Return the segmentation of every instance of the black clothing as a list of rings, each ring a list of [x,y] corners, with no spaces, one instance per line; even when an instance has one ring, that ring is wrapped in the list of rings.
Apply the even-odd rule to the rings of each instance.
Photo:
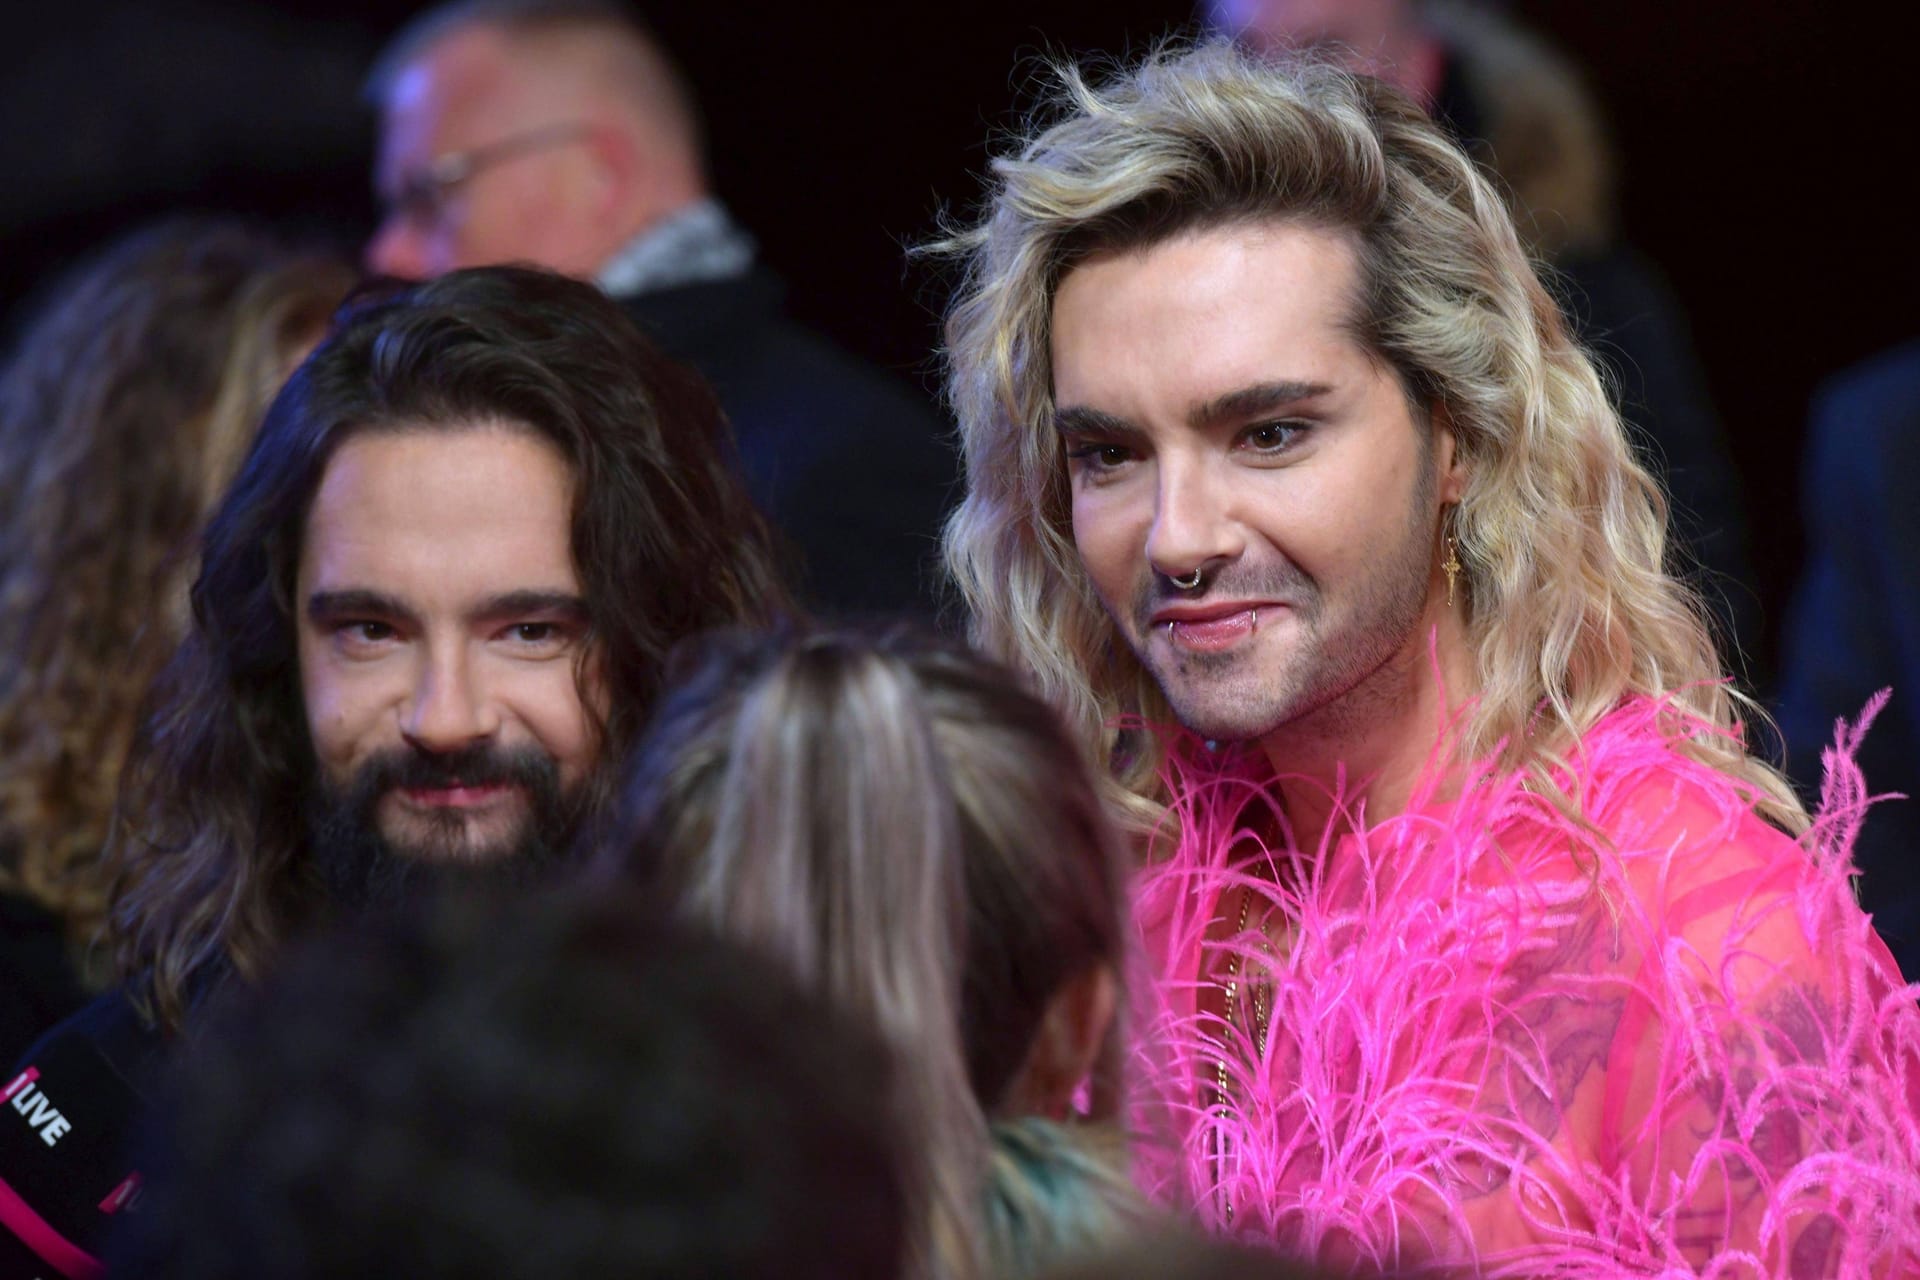
[[[1858,761],[1873,792],[1904,795],[1872,806],[1855,846],[1861,900],[1909,981],[1920,977],[1920,347],[1918,340],[1838,376],[1817,392],[1811,416],[1802,497],[1809,551],[1784,632],[1782,693],[1777,717],[1795,782],[1812,794],[1821,781],[1821,749],[1832,742],[1836,718],[1854,718],[1877,691],[1891,686],[1893,698],[1861,745]]]
[[[734,429],[748,490],[803,562],[802,597],[828,614],[932,613],[935,596],[939,528],[956,486],[957,456],[944,425],[912,389],[857,361],[782,316],[782,287],[771,274],[756,268],[739,277],[666,289],[618,299],[628,312],[667,352],[699,370],[713,385]]]
[[[33,901],[20,895],[0,893],[0,1064],[11,1063],[44,1032],[85,1005],[87,994],[74,970],[62,920]]]

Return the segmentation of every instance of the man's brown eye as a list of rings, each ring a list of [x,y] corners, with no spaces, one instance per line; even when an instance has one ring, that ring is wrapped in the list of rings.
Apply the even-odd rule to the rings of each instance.
[[[1131,458],[1131,451],[1124,446],[1108,444],[1088,444],[1069,449],[1068,457],[1072,460],[1084,463],[1090,463],[1099,468],[1110,468],[1122,465]]]
[[[1286,448],[1302,429],[1291,424],[1271,423],[1250,428],[1245,437],[1248,443],[1261,450],[1274,451]]]

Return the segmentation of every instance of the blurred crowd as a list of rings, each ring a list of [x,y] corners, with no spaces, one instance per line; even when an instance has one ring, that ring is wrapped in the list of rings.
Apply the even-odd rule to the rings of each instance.
[[[614,0],[457,0],[416,17],[364,70],[379,122],[376,226],[352,248],[228,215],[182,212],[115,235],[38,293],[0,367],[0,1276],[640,1276],[1920,1275],[1920,889],[1912,805],[1920,772],[1920,601],[1909,588],[1903,424],[1920,413],[1920,346],[1835,373],[1811,406],[1804,466],[1807,561],[1775,654],[1757,603],[1754,524],[1677,295],[1621,228],[1607,125],[1569,58],[1495,6],[1427,0],[1210,0],[1184,37],[1122,67],[1056,69],[1057,92],[985,167],[986,199],[907,252],[950,265],[941,400],[810,329],[714,180],[701,93],[645,20]]]

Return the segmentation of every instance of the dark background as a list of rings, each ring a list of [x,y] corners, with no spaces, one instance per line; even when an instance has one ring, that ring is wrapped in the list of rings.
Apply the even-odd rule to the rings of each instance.
[[[1612,0],[1604,4],[1513,0],[1507,10],[1557,42],[1587,73],[1620,152],[1625,237],[1663,267],[1686,309],[1749,499],[1764,612],[1777,625],[1799,556],[1798,458],[1807,398],[1823,376],[1920,330],[1912,303],[1920,274],[1913,186],[1913,16],[1882,9],[1783,2]],[[1030,102],[1044,53],[1125,55],[1189,20],[1188,7],[1128,0],[948,6],[683,3],[648,10],[660,36],[684,63],[707,112],[718,189],[789,282],[794,312],[851,348],[932,384],[941,274],[902,252],[935,232],[939,210],[971,207],[984,162]],[[373,117],[355,98],[360,73],[382,40],[421,5],[364,0],[142,4],[81,0],[57,6],[6,4],[0,55],[0,303],[10,328],[53,271],[102,238],[168,209],[232,209],[356,244],[372,222],[366,181]]]

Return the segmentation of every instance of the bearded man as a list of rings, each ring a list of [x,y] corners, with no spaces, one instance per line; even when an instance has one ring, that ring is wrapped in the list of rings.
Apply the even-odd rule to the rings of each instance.
[[[349,311],[276,397],[247,459],[206,530],[191,633],[171,665],[124,774],[110,933],[124,984],[36,1044],[3,1087],[12,1107],[0,1112],[0,1206],[16,1240],[0,1237],[0,1275],[17,1240],[62,1275],[86,1273],[89,1248],[139,1188],[124,1147],[155,1059],[202,998],[225,980],[255,980],[287,939],[338,916],[450,882],[512,885],[552,878],[609,795],[616,766],[647,717],[674,642],[706,627],[761,624],[785,607],[764,524],[726,460],[727,427],[704,383],[658,353],[610,299],[589,285],[537,270],[489,268],[461,272]]]
[[[969,486],[945,547],[979,643],[1050,695],[1111,771],[1113,803],[1147,838],[1138,919],[1158,974],[1155,1010],[1136,1027],[1171,1134],[1145,1161],[1160,1192],[1213,1224],[1340,1271],[1435,1266],[1487,1274],[1902,1274],[1920,1263],[1920,1011],[1847,888],[1860,782],[1844,750],[1835,754],[1828,812],[1811,821],[1781,777],[1750,753],[1700,604],[1666,568],[1665,500],[1634,456],[1600,379],[1530,266],[1498,193],[1450,139],[1397,90],[1323,66],[1276,67],[1220,44],[1164,53],[1098,87],[1071,73],[1050,122],[997,163],[984,217],[949,246],[968,261],[947,334]]]

